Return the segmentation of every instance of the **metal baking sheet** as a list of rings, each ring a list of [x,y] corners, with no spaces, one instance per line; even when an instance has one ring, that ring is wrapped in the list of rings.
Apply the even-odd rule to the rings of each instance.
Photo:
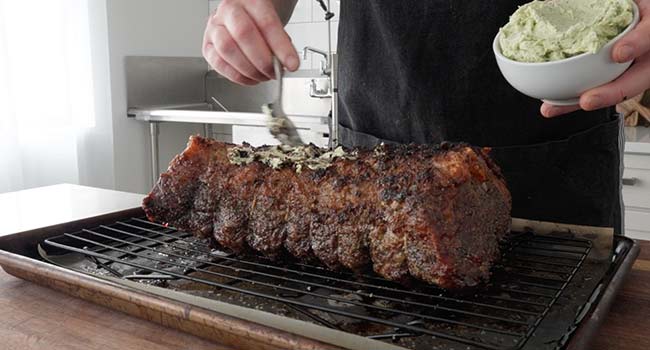
[[[70,294],[143,318],[192,333],[221,343],[253,349],[282,348],[309,349],[337,348],[360,349],[395,349],[400,347],[312,324],[251,309],[154,287],[107,277],[103,278],[73,272],[38,260],[35,246],[45,238],[91,226],[111,222],[117,218],[140,213],[139,208],[129,211],[48,228],[0,238],[0,263],[6,271],[19,277],[52,287]],[[592,280],[587,275],[585,281],[594,286],[586,297],[591,299],[592,305],[581,310],[565,310],[574,316],[571,320],[566,339],[558,339],[557,344],[579,349],[583,341],[574,340],[586,337],[598,325],[593,319],[602,314],[618,288],[623,275],[635,257],[634,246],[623,238],[617,238],[616,246],[621,246],[621,242],[627,247],[618,258],[616,266],[609,264],[608,278]],[[601,240],[604,245],[612,245],[611,230],[539,223],[530,221],[514,220],[513,227],[543,231],[551,227],[554,232],[561,235],[586,233],[595,241]],[[566,321],[567,315],[559,316]],[[600,292],[592,294],[598,287]],[[545,321],[554,322],[552,317]],[[598,259],[593,259],[596,267]]]

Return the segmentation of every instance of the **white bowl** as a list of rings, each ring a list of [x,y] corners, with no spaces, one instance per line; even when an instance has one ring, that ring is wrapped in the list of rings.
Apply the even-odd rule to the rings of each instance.
[[[596,53],[586,53],[560,60],[547,62],[535,63],[517,62],[502,55],[499,41],[500,33],[494,38],[493,49],[500,70],[505,79],[516,89],[526,95],[554,105],[575,105],[579,103],[579,98],[582,93],[590,89],[610,82],[622,75],[633,62],[617,63],[612,60],[612,50],[615,43],[634,28],[639,21],[639,10],[636,4],[632,0],[634,15],[632,23],[620,34],[609,42]]]

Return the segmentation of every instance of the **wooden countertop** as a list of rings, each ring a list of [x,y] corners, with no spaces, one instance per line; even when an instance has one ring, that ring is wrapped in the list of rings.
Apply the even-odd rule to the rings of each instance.
[[[171,349],[222,350],[230,349],[193,336],[126,315],[13,277],[0,270],[0,309],[2,313],[0,320],[0,349],[62,349],[105,350],[140,349],[163,350]],[[615,301],[592,347],[597,350],[615,349],[626,350],[650,350],[650,335],[647,331],[648,319],[650,312],[650,241],[640,241],[641,253]],[[66,185],[54,190],[50,188],[46,191],[68,193],[79,191],[90,198],[105,191]],[[115,195],[115,202],[104,204],[109,207],[123,200],[133,201],[136,195],[118,195],[112,190],[111,196]],[[4,197],[15,200],[16,196],[0,195],[0,208]]]
[[[636,127],[625,127],[626,142],[625,145],[625,153],[648,154],[650,155],[650,128],[638,126]]]
[[[600,330],[598,338],[594,340],[592,346],[593,350],[608,350],[612,349],[627,350],[641,350],[650,349],[650,334],[648,330],[650,311],[650,241],[639,241],[641,250],[638,258],[632,268],[619,293],[616,297],[604,323]]]
[[[9,349],[34,350],[38,349],[65,350],[113,350],[136,349],[161,350],[181,349],[204,350],[225,350],[229,349],[201,339],[194,336],[120,313],[23,280],[18,279],[0,270],[0,309],[2,313],[0,320],[0,349]]]

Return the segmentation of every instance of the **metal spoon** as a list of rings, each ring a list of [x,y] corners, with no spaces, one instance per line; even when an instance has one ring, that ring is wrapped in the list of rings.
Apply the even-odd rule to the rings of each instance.
[[[274,55],[273,60],[274,69],[278,87],[276,98],[273,102],[262,106],[262,111],[268,116],[267,125],[271,134],[284,145],[294,146],[299,146],[304,144],[297,132],[294,124],[285,114],[282,107],[282,85],[283,69],[279,60]]]

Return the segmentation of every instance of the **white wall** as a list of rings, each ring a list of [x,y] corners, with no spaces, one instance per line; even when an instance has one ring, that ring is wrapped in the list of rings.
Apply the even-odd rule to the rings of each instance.
[[[298,0],[294,13],[289,22],[285,28],[292,39],[294,45],[298,51],[299,55],[302,55],[302,49],[306,46],[310,46],[327,51],[328,47],[327,23],[324,18],[325,14],[315,0]],[[332,19],[332,50],[336,51],[338,38],[339,0],[331,0],[332,11],[335,15]],[[301,61],[300,69],[319,69],[320,56],[312,54],[308,54],[307,60]],[[222,0],[209,0],[209,4],[210,12],[214,11]]]
[[[201,56],[201,40],[208,13],[208,4],[206,0],[107,0],[106,4],[109,50],[111,90],[110,88],[113,131],[114,187],[119,190],[144,193],[150,189],[151,183],[149,133],[147,124],[127,118],[126,87],[124,72],[124,57],[132,55],[173,56]],[[165,166],[173,156],[184,148],[189,135],[199,133],[202,127],[196,125],[162,124],[160,130],[160,163]]]
[[[110,90],[105,0],[65,1],[3,2],[0,16],[4,16],[0,31],[2,50],[0,78],[0,144],[1,151],[9,155],[0,155],[0,192],[64,183],[73,183],[108,188],[114,188],[112,125],[110,110]],[[33,38],[44,36],[44,45],[33,45]]]
[[[107,19],[106,0],[94,0],[88,2],[93,83],[95,111],[95,126],[82,135],[77,144],[79,175],[79,183],[83,185],[112,189],[115,185],[112,117],[110,75]]]

